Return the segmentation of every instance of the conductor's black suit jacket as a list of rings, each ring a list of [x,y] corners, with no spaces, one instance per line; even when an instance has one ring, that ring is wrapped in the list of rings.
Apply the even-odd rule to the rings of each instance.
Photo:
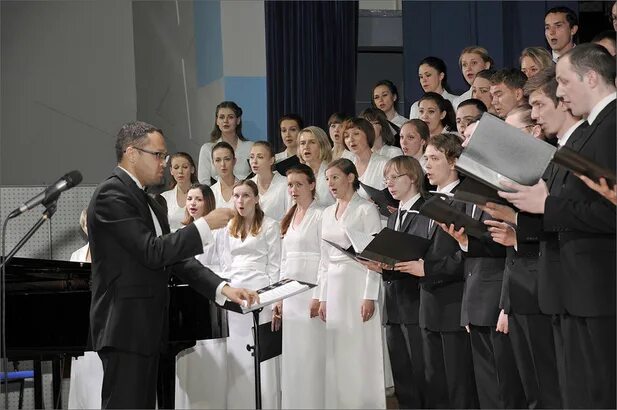
[[[149,201],[147,196],[127,173],[117,167],[108,179],[98,186],[93,195],[88,210],[88,230],[90,247],[92,255],[92,296],[90,312],[91,336],[94,350],[98,351],[106,347],[148,355],[156,354],[164,348],[167,337],[169,297],[168,285],[169,275],[173,273],[205,296],[214,300],[216,290],[222,279],[200,264],[193,256],[202,253],[203,246],[198,229],[192,224],[170,235],[166,212],[154,201]],[[161,226],[164,235],[157,238],[149,202]]]

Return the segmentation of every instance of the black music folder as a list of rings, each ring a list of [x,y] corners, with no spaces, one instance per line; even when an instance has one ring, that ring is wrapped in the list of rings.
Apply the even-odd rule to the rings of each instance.
[[[392,266],[401,261],[406,261],[417,260],[424,257],[431,241],[425,238],[403,232],[399,232],[388,228],[383,228],[379,233],[374,236],[358,231],[346,230],[346,233],[353,245],[346,249],[339,245],[325,239],[325,241],[350,257],[358,261],[371,261],[383,263]]]
[[[275,170],[281,174],[282,176],[286,176],[287,171],[292,167],[297,165],[301,163],[299,158],[296,154],[292,156],[287,158],[279,162],[274,164],[274,166]]]
[[[257,290],[260,299],[258,303],[248,306],[238,304],[234,302],[228,301],[222,306],[225,309],[243,314],[251,312],[292,296],[310,289],[316,286],[315,284],[294,280],[289,278],[281,280],[270,285]]]
[[[495,189],[505,191],[512,191],[500,185],[500,180],[513,181],[523,185],[534,185],[541,178],[556,150],[552,145],[531,136],[488,113],[484,113],[467,146],[456,163],[457,170]]]
[[[561,166],[563,166],[577,174],[583,174],[597,183],[599,183],[600,177],[604,177],[609,187],[612,187],[616,184],[617,178],[614,170],[603,167],[577,152],[569,147],[563,146],[557,150],[553,158],[553,162]]]
[[[463,227],[468,235],[479,238],[487,231],[487,227],[480,221],[476,220],[462,211],[450,205],[439,195],[435,195],[426,201],[419,210],[420,214],[427,216],[437,222],[440,222],[448,225],[453,224],[457,230]]]
[[[360,182],[361,188],[362,186],[369,196],[378,207],[381,214],[386,217],[390,217],[391,213],[387,206],[390,206],[398,209],[399,201],[393,198],[389,192],[387,188],[385,188],[382,190],[377,189],[369,185]]]
[[[278,356],[282,354],[282,322],[280,329],[273,331],[271,327],[273,322],[268,322],[259,325],[258,327],[260,348],[259,349],[259,361],[262,362]],[[253,331],[254,333],[254,326]]]
[[[484,206],[488,202],[506,205],[509,205],[508,201],[502,198],[498,195],[497,190],[474,179],[469,177],[464,179],[457,187],[456,191],[452,194],[444,194],[436,192],[430,192],[436,195],[441,195],[460,202],[466,202]]]

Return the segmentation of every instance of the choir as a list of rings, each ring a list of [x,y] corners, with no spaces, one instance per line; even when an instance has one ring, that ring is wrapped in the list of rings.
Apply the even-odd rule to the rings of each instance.
[[[268,141],[246,141],[241,132],[242,108],[228,100],[217,106],[211,140],[201,148],[198,167],[183,151],[171,155],[172,188],[164,193],[171,230],[180,229],[216,208],[232,208],[234,216],[196,258],[233,285],[255,290],[288,277],[317,285],[313,290],[292,297],[261,311],[260,318],[282,332],[282,356],[261,363],[263,408],[386,408],[387,372],[392,369],[394,392],[400,408],[615,408],[615,190],[603,179],[598,183],[551,163],[539,183],[530,187],[518,185],[501,194],[509,203],[478,205],[451,199],[464,177],[455,166],[483,113],[495,114],[509,124],[554,145],[570,147],[606,167],[615,170],[615,59],[598,44],[571,44],[578,25],[566,8],[558,7],[546,13],[546,36],[553,53],[537,46],[523,49],[519,67],[496,70],[488,51],[479,45],[463,48],[458,65],[470,89],[459,97],[448,93],[446,64],[439,57],[426,57],[417,66],[424,95],[412,105],[409,120],[396,112],[397,87],[387,79],[376,83],[372,91],[372,106],[356,118],[335,112],[328,120],[328,130],[304,125],[301,116],[289,113],[280,118],[279,127],[285,150],[275,155]],[[178,356],[175,406],[183,408],[250,408],[254,407],[253,361],[245,346],[252,343],[250,314],[226,313],[229,337],[199,343]],[[424,257],[391,265],[353,259],[341,250],[352,246],[354,232],[374,235],[386,227],[431,241]],[[481,238],[425,217],[417,212],[431,194],[441,195],[448,204],[489,227]],[[387,192],[399,203],[384,220],[362,184]],[[76,360],[72,377],[83,378],[85,360],[100,370],[95,356]],[[273,165],[296,154],[300,162],[281,175]],[[69,407],[86,407],[99,404],[70,399]],[[72,383],[71,397],[84,396],[83,387]]]

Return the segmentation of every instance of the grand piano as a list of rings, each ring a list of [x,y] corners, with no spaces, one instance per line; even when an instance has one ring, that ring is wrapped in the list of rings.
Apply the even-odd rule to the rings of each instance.
[[[7,355],[8,361],[34,360],[35,384],[35,408],[43,408],[41,368],[41,361],[52,360],[54,408],[62,408],[60,392],[61,380],[61,365],[63,358],[82,355],[92,349],[89,342],[90,276],[90,263],[84,263],[23,258],[13,258],[6,268],[6,333]],[[159,373],[158,408],[173,408],[175,400],[175,357],[181,351],[195,345],[197,340],[218,338],[227,336],[225,313],[213,303],[189,287],[171,277],[169,286],[170,292],[169,343],[167,351],[161,355]]]

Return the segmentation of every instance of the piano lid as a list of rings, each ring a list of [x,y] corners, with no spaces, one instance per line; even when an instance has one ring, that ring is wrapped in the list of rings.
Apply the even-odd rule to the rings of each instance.
[[[15,257],[9,263],[6,268],[6,278],[7,288],[10,292],[12,285],[29,283],[32,284],[37,283],[37,284],[62,281],[89,281],[91,274],[91,264],[87,263],[27,258],[21,258]]]

